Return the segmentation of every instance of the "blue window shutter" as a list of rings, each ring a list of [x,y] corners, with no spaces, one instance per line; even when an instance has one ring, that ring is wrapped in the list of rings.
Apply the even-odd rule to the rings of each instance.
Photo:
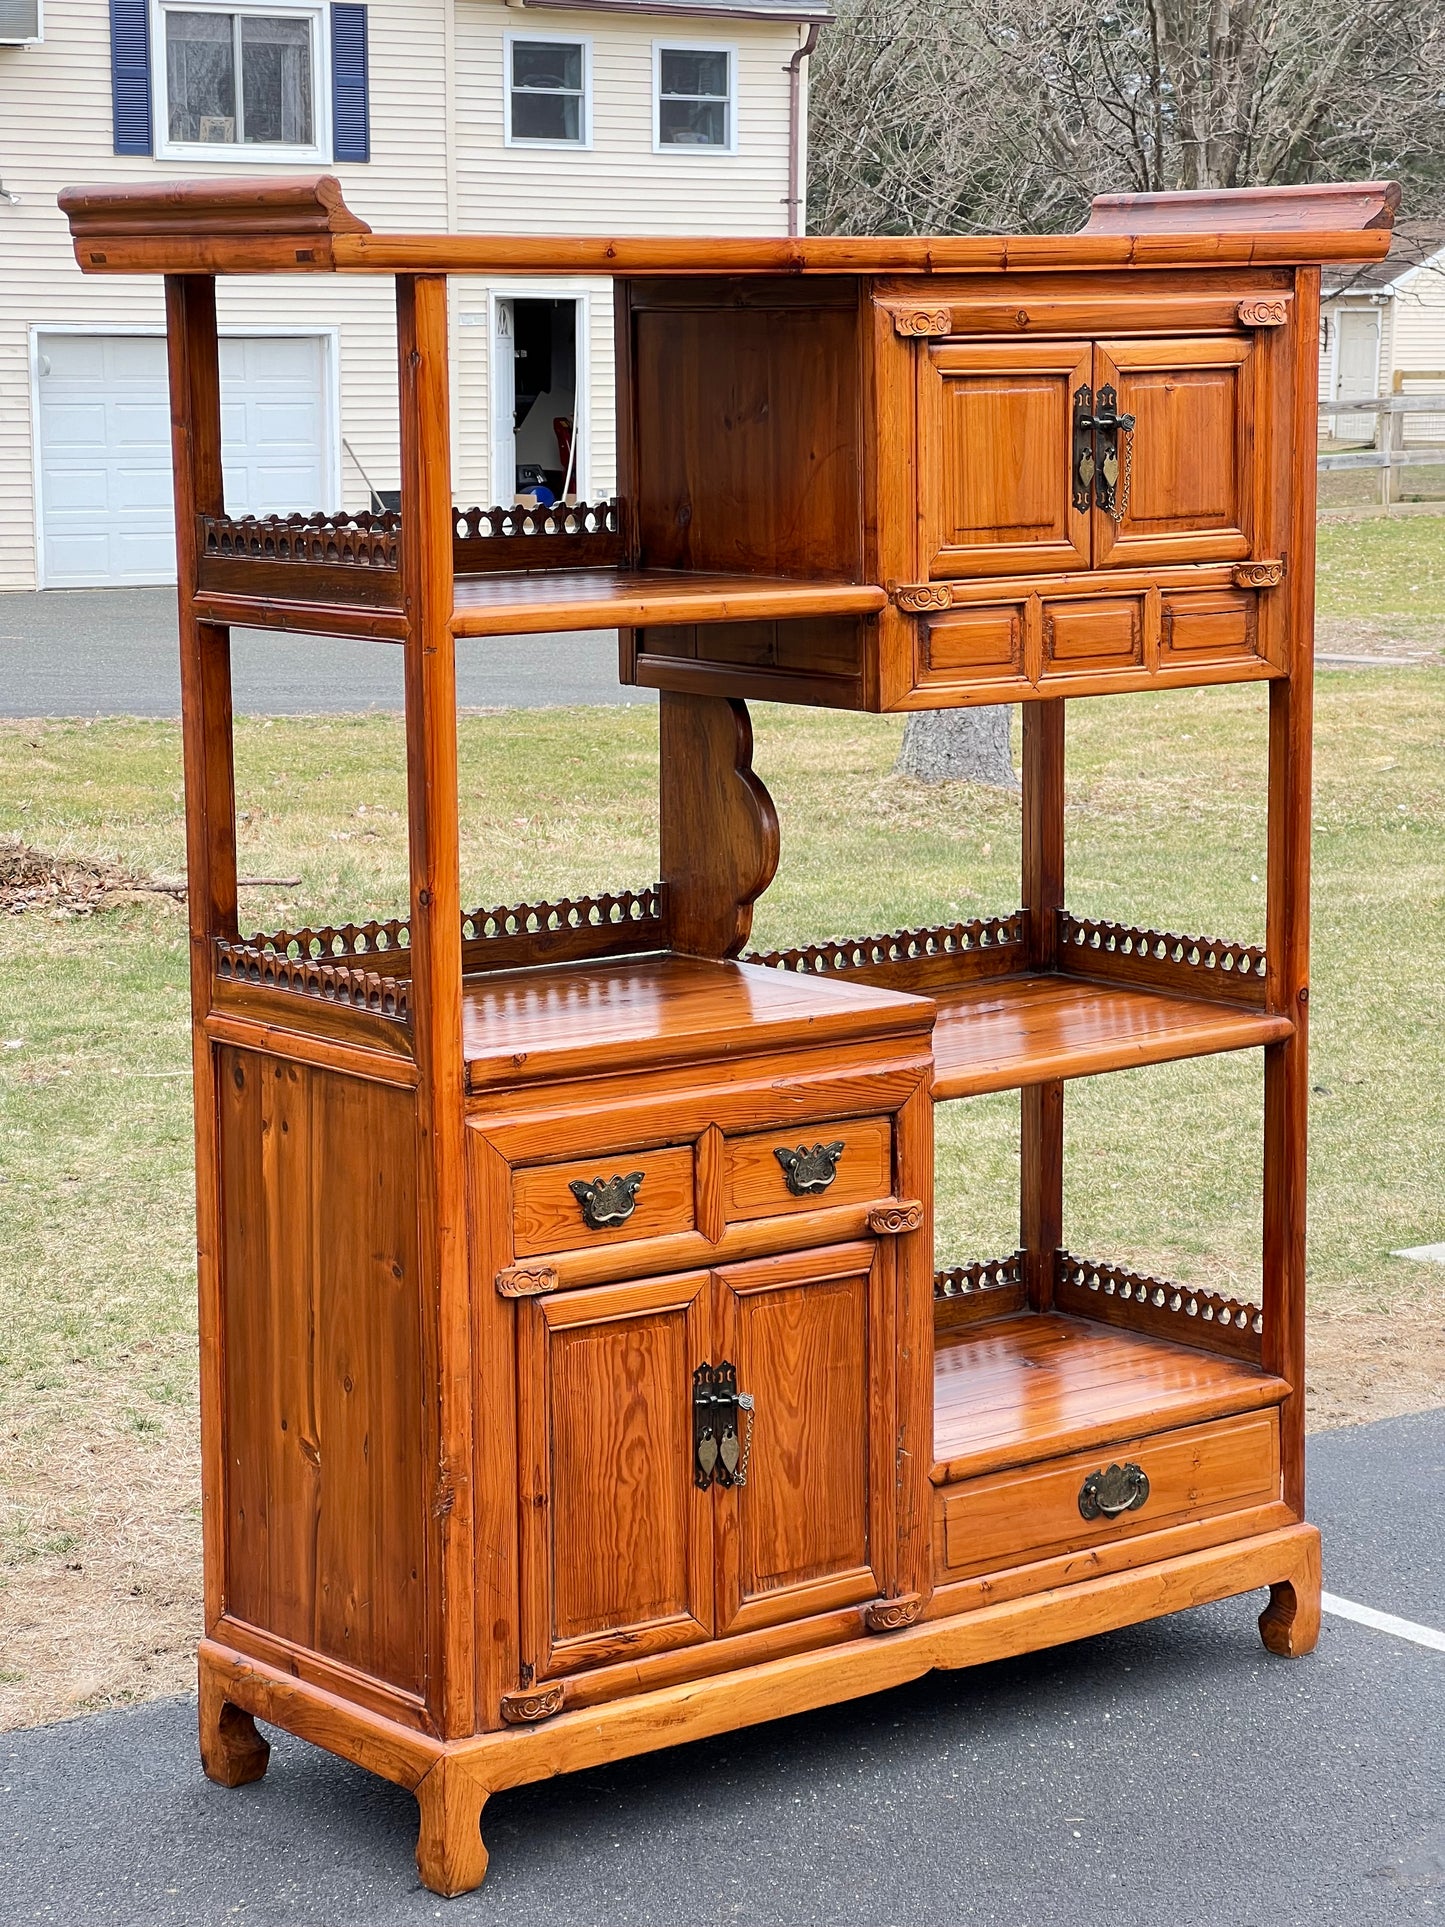
[[[333,154],[336,161],[366,162],[370,160],[367,21],[367,5],[334,2],[331,7],[331,61],[333,100]]]
[[[153,150],[152,131],[149,17],[148,0],[109,0],[110,22],[113,113],[113,151],[118,154],[151,154]]]

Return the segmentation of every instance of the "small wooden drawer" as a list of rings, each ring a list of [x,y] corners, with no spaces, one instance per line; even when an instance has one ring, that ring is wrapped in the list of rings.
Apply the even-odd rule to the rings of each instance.
[[[579,1249],[604,1243],[629,1241],[690,1231],[695,1227],[694,1150],[688,1145],[633,1152],[613,1152],[579,1161],[516,1168],[512,1175],[514,1249],[517,1257]],[[588,1221],[586,1200],[571,1189],[639,1175],[642,1181],[634,1186],[624,1185],[612,1202],[619,1211],[627,1205],[629,1192],[631,1209],[614,1223],[594,1224]]]
[[[892,1191],[891,1124],[886,1117],[839,1122],[826,1122],[726,1138],[723,1159],[723,1198],[725,1219],[730,1222],[888,1198]]]
[[[938,1493],[936,1558],[940,1574],[953,1578],[1001,1569],[1277,1499],[1280,1487],[1278,1413],[1272,1408],[979,1478]],[[1110,1516],[1104,1510],[1086,1518],[1091,1500],[1080,1501],[1087,1481],[1115,1466],[1121,1471],[1099,1496],[1115,1504],[1129,1493],[1137,1467],[1149,1481],[1144,1503]]]
[[[928,622],[923,653],[925,673],[929,680],[947,681],[1022,677],[1024,672],[1025,605],[1021,603],[959,608]]]
[[[1247,658],[1258,654],[1258,600],[1253,591],[1227,590],[1165,596],[1161,605],[1160,662],[1189,663]]]
[[[1044,677],[1112,670],[1143,662],[1143,606],[1141,596],[1065,599],[1045,603],[1042,618],[1043,669]]]

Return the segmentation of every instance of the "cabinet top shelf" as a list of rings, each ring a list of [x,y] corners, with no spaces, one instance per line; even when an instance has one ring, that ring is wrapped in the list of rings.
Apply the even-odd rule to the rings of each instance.
[[[67,188],[60,196],[82,271],[222,274],[327,271],[413,274],[516,272],[615,275],[767,274],[916,275],[1022,269],[1258,265],[1374,260],[1385,256],[1401,190],[1392,182],[1098,197],[1085,228],[1073,235],[929,237],[706,237],[467,235],[379,235],[347,207],[335,176],[310,175],[269,179],[111,184]]]

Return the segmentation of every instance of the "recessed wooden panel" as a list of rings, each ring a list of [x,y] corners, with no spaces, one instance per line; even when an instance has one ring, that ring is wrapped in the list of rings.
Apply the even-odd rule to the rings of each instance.
[[[1167,595],[1163,598],[1161,628],[1161,660],[1224,659],[1257,654],[1258,597],[1251,591],[1218,591],[1195,595]]]
[[[415,1694],[425,1691],[425,1521],[431,1516],[415,1178],[415,1122],[411,1093],[247,1051],[219,1052],[227,1538],[226,1610],[255,1627]]]
[[[1045,603],[1042,626],[1045,675],[1055,665],[1073,675],[1095,666],[1108,669],[1143,661],[1143,618],[1142,597],[1089,598]]]
[[[1010,1566],[1052,1554],[1109,1542],[1280,1497],[1279,1412],[1270,1409],[1166,1434],[1128,1440],[1096,1451],[979,1479],[939,1492],[938,1569],[949,1577]],[[1140,1509],[1086,1521],[1079,1511],[1079,1495],[1086,1477],[1115,1463],[1139,1465],[1149,1480],[1148,1495]]]
[[[514,1248],[518,1257],[576,1249],[599,1243],[629,1241],[694,1229],[693,1148],[689,1145],[635,1152],[623,1150],[565,1163],[517,1168],[512,1175]],[[619,1225],[594,1228],[586,1223],[582,1204],[570,1188],[572,1182],[593,1182],[636,1172],[643,1174],[631,1215]]]
[[[950,344],[919,349],[918,484],[926,533],[924,567],[933,576],[1004,573],[1089,566],[1089,519],[1073,507],[1070,486],[1071,408],[1073,391],[1090,380],[1090,351],[1084,343]]]
[[[712,1633],[712,1515],[709,1494],[698,1492],[692,1479],[691,1374],[707,1355],[707,1275],[700,1273],[638,1285],[599,1287],[526,1302],[519,1317],[519,1440],[522,1457],[523,1657],[541,1675],[697,1641]]]
[[[723,1163],[724,1214],[729,1222],[887,1198],[892,1192],[891,1127],[888,1118],[814,1123],[725,1139]],[[832,1182],[822,1191],[798,1195],[788,1189],[785,1171],[776,1154],[778,1149],[794,1150],[842,1141]]]
[[[1253,338],[1237,337],[1178,341],[1110,341],[1097,346],[1094,361],[1095,393],[1108,383],[1116,388],[1118,410],[1135,418],[1133,430],[1120,438],[1119,519],[1098,508],[1093,511],[1095,565],[1234,558],[1249,555],[1264,436],[1256,437],[1257,389]]]
[[[717,1623],[720,1635],[868,1598],[881,1590],[892,1427],[883,1259],[875,1245],[860,1245],[730,1267],[718,1273],[718,1347],[737,1366],[739,1388],[756,1400],[747,1485],[717,1492],[719,1545]]]
[[[960,609],[928,622],[924,652],[926,669],[932,676],[965,675],[971,678],[1022,675],[1024,662],[1024,604]]]

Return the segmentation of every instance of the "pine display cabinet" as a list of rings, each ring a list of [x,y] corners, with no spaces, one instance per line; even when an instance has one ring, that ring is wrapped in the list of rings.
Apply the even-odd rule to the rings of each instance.
[[[925,240],[603,239],[376,235],[318,178],[75,188],[61,196],[84,271],[166,276],[179,570],[196,1104],[206,1630],[200,1653],[200,1745],[207,1774],[235,1786],[265,1772],[269,1721],[415,1791],[423,1882],[449,1895],[483,1878],[482,1806],[493,1791],[1268,1587],[1260,1633],[1274,1654],[1308,1652],[1319,1629],[1320,1547],[1303,1496],[1305,1123],[1315,420],[1320,264],[1381,258],[1399,193],[1376,184],[1101,199],[1079,235]],[[877,710],[1023,702],[1023,852],[1019,907],[1003,917],[749,953],[752,908],[778,863],[778,819],[753,767],[749,699]],[[650,889],[471,911],[460,901],[455,652],[487,638],[616,626],[622,679],[659,690],[659,881]],[[396,921],[253,933],[238,921],[230,668],[231,625],[399,644],[405,675],[411,903]],[[1083,919],[1067,909],[1063,825],[1065,707],[1090,694],[1257,680],[1268,683],[1267,908],[1263,948]],[[1187,1288],[1063,1248],[1063,1103],[1067,1079],[1239,1049],[1264,1053],[1262,1302]],[[256,519],[226,513],[215,277],[362,273],[396,278],[402,488],[399,512]],[[616,284],[619,494],[599,504],[458,508],[450,485],[449,276],[607,274]],[[1007,1088],[1022,1091],[1019,1248],[940,1268],[934,1257],[933,1105]]]

